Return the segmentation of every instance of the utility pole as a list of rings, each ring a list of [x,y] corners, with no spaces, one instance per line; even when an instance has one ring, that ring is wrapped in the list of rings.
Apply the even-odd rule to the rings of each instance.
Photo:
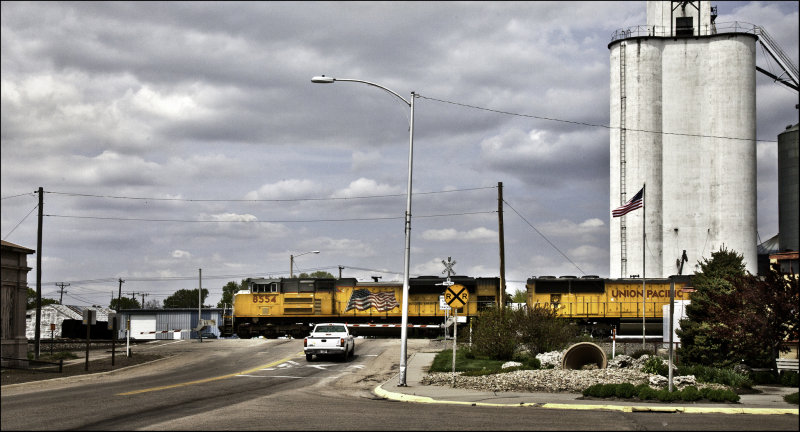
[[[343,278],[342,277],[342,271],[345,267],[340,265],[339,267],[338,265],[339,273],[339,279]]]
[[[118,298],[118,302],[116,310],[118,313],[120,309],[121,295],[121,287],[122,285],[125,281],[120,278],[119,278],[118,282],[119,282]]]
[[[505,275],[505,265],[504,242],[503,206],[503,183],[498,181],[498,212],[499,234],[499,245],[500,267],[500,284],[499,307],[504,308],[504,297],[506,284]]]
[[[66,286],[70,286],[70,283],[66,283],[60,282],[54,284],[60,287],[60,297],[59,304],[63,304],[63,294],[65,293],[64,288]]]
[[[141,294],[137,292],[125,292],[127,293],[124,293],[132,297],[129,297],[135,301],[135,298],[137,294]],[[121,305],[120,306],[121,308]]]
[[[199,285],[198,292],[199,299],[198,310],[198,324],[197,328],[199,341],[202,343],[201,323],[202,319],[201,311],[202,307],[202,269],[199,269],[198,281]]]
[[[36,276],[37,280],[36,285],[36,296],[35,337],[35,350],[34,355],[36,360],[38,360],[40,355],[40,336],[41,314],[41,284],[42,240],[43,206],[43,188],[39,186],[38,191],[39,204],[38,205],[38,219],[37,242],[37,246],[36,257],[37,261],[36,268]]]
[[[145,296],[149,296],[149,293],[141,293],[139,294],[143,297],[142,298],[141,308],[144,309],[145,300]]]

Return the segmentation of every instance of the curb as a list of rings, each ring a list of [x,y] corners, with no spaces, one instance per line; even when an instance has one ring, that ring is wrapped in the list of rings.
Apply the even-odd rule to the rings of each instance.
[[[377,386],[373,389],[373,393],[382,398],[404,402],[444,404],[479,406],[508,407],[529,407],[550,409],[593,410],[627,412],[647,412],[701,414],[740,414],[763,415],[800,415],[800,409],[747,408],[713,407],[656,406],[632,406],[610,405],[569,404],[547,403],[520,403],[516,404],[438,400],[429,397],[412,395],[387,391],[381,387],[390,381]]]

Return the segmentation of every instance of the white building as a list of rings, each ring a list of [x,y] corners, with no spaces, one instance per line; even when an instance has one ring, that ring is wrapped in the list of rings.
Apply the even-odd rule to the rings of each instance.
[[[79,306],[52,304],[43,306],[42,305],[40,321],[40,339],[58,338],[62,337],[62,325],[65,320],[72,320],[83,321],[83,311],[87,309],[96,310],[96,322],[107,322],[109,313],[114,312],[113,310],[105,307],[95,306],[90,307],[84,306]],[[29,309],[26,313],[26,336],[28,340],[35,340],[36,318],[36,309]],[[51,331],[51,324],[55,324],[55,330]]]
[[[610,209],[616,208],[631,198],[646,184],[644,208],[610,220],[610,277],[615,278],[634,275],[658,278],[677,274],[684,249],[687,257],[685,274],[694,271],[696,263],[724,247],[742,254],[748,272],[757,273],[756,192],[756,135],[755,46],[757,39],[755,26],[741,23],[717,23],[709,2],[647,1],[647,25],[618,31],[610,45]],[[643,222],[647,241],[643,246]]]

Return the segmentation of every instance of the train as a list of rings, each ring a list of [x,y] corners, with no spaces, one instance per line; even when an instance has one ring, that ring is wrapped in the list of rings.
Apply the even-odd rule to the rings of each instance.
[[[229,329],[240,338],[263,336],[268,338],[284,336],[304,337],[315,323],[335,321],[348,323],[354,335],[383,335],[398,331],[402,316],[403,282],[358,281],[354,278],[292,278],[270,279],[249,279],[249,290],[242,290],[234,294],[233,309]],[[446,309],[442,307],[440,296],[444,294],[446,278],[431,276],[409,278],[408,321],[409,333],[412,337],[440,335],[446,318]],[[500,306],[499,278],[452,276],[450,281],[467,289],[469,302],[457,310],[459,316],[476,317],[484,308]]]
[[[675,276],[671,279],[663,278],[652,278],[643,280],[639,278],[610,279],[593,276],[577,277],[573,276],[528,278],[526,285],[526,303],[528,307],[547,305],[555,309],[558,316],[573,320],[587,333],[597,336],[609,336],[613,329],[620,334],[642,334],[642,319],[644,314],[647,333],[662,334],[663,306],[670,304],[670,289],[674,282],[674,301],[688,300],[693,290],[691,286],[691,276]]]
[[[358,281],[354,278],[255,278],[249,280],[249,288],[235,293],[231,314],[224,317],[225,322],[221,328],[223,334],[235,334],[240,338],[289,336],[297,338],[305,336],[316,323],[334,321],[347,323],[356,336],[398,335],[402,317],[403,282]],[[555,309],[558,316],[572,320],[586,332],[596,336],[607,336],[613,328],[622,333],[629,329],[633,332],[637,325],[640,335],[643,312],[648,322],[648,332],[661,333],[662,306],[669,303],[670,279],[646,279],[645,284],[646,301],[642,307],[642,279],[607,279],[594,276],[582,277],[561,277],[543,276],[528,278],[526,284],[526,307],[546,305]],[[441,302],[448,279],[434,275],[409,278],[408,321],[408,336],[413,337],[441,337],[449,313]],[[509,301],[508,296],[501,296],[499,277],[450,276],[449,282],[463,286],[468,294],[468,301],[455,312],[468,323],[485,309],[499,306]],[[676,300],[688,300],[690,277],[675,277]]]

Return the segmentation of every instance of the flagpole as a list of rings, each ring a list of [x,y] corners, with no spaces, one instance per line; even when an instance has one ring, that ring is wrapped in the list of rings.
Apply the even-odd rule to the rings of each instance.
[[[645,222],[646,208],[646,201],[645,197],[646,193],[646,182],[642,189],[642,207],[643,223],[642,232],[643,236],[642,245],[642,304],[642,339],[643,345],[642,349],[646,349],[646,340],[645,336],[646,332],[645,327],[646,305],[646,297],[645,282],[646,276],[645,272],[646,266],[646,257],[645,253],[646,249],[646,226]]]

